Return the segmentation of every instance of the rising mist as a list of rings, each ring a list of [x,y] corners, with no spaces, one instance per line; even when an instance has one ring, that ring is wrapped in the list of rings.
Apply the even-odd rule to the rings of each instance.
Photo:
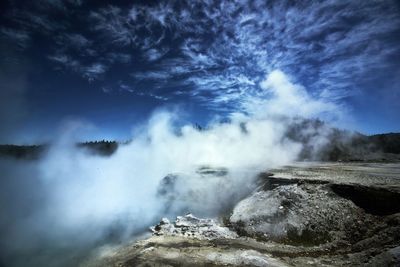
[[[74,146],[79,138],[79,131],[85,130],[85,123],[75,123],[64,126],[62,133],[52,144],[45,156],[36,161],[0,160],[0,167],[3,174],[1,182],[1,236],[1,258],[6,266],[46,265],[53,266],[68,265],[85,256],[91,248],[109,242],[119,242],[141,233],[164,216],[172,217],[184,212],[191,212],[200,216],[217,216],[227,208],[256,187],[255,178],[259,172],[289,164],[298,159],[304,144],[287,137],[293,124],[304,118],[323,118],[334,123],[342,123],[343,111],[333,103],[320,100],[308,95],[303,87],[291,83],[289,78],[281,71],[274,71],[260,84],[268,98],[251,97],[244,102],[245,112],[230,114],[229,123],[212,122],[202,130],[190,125],[179,126],[179,112],[173,112],[166,108],[155,112],[144,125],[134,128],[131,142],[122,146],[110,157],[99,156]],[[179,178],[174,180],[174,202],[159,195],[168,175]],[[313,133],[312,148],[316,150],[327,142],[328,126]],[[204,169],[223,170],[223,175],[205,174]],[[313,130],[306,127],[300,132],[306,134]]]

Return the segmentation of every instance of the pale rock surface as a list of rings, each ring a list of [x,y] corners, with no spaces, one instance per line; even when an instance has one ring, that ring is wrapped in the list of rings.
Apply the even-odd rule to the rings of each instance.
[[[150,228],[154,235],[161,235],[180,236],[191,237],[201,239],[231,238],[237,238],[238,236],[236,233],[230,230],[226,227],[219,225],[215,220],[211,219],[201,219],[196,217],[191,214],[188,214],[184,216],[178,216],[175,222],[171,223],[166,217],[162,219],[159,224]]]

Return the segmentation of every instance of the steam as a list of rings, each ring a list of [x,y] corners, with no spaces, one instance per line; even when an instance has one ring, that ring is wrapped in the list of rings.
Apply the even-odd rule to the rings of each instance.
[[[151,119],[143,131],[136,136],[130,144],[123,146],[110,158],[92,156],[71,146],[54,146],[46,158],[40,163],[41,177],[47,184],[55,210],[61,212],[55,216],[61,219],[60,224],[67,226],[78,226],[85,222],[89,225],[108,224],[119,215],[130,216],[130,221],[137,220],[136,224],[148,224],[149,220],[159,213],[160,202],[156,197],[156,191],[162,179],[173,172],[194,176],[200,167],[218,168],[222,167],[229,169],[230,183],[242,183],[241,179],[247,179],[250,184],[252,176],[260,171],[288,163],[294,160],[301,149],[300,145],[284,138],[286,126],[272,120],[254,120],[244,116],[233,118],[231,123],[210,125],[208,130],[200,131],[190,126],[185,126],[180,129],[180,133],[175,134],[173,114],[166,112],[157,112]],[[200,194],[206,194],[209,188],[204,184],[204,192],[199,192],[197,184],[186,184],[187,188],[192,188]],[[236,178],[234,174],[245,170],[252,170],[249,177]],[[217,206],[218,201],[212,201],[204,196],[200,199],[206,199]],[[204,205],[202,212],[206,213],[211,207]],[[225,192],[221,190],[218,197],[223,196]]]
[[[292,83],[287,75],[279,70],[275,70],[266,76],[266,79],[261,82],[260,86],[264,91],[264,97],[253,97],[248,100],[245,105],[246,109],[253,114],[254,117],[264,116],[278,115],[286,117],[317,118],[323,119],[332,123],[340,124],[349,118],[346,118],[347,112],[346,107],[337,105],[338,104],[322,98],[317,98],[310,95],[303,86]]]
[[[248,99],[248,115],[240,113],[230,115],[230,123],[210,123],[204,131],[189,125],[178,127],[178,115],[163,109],[155,112],[145,125],[135,130],[130,143],[122,146],[110,157],[94,155],[73,145],[75,141],[76,124],[68,127],[64,134],[51,148],[45,157],[36,163],[6,162],[1,167],[6,175],[2,182],[7,183],[7,190],[28,192],[32,199],[17,199],[24,194],[20,192],[15,196],[17,204],[10,195],[1,214],[10,214],[18,224],[11,226],[11,220],[2,220],[1,230],[5,237],[0,244],[4,251],[7,246],[6,260],[16,254],[33,252],[39,246],[61,244],[61,248],[76,243],[90,246],[113,236],[128,237],[145,229],[161,217],[178,215],[179,212],[188,211],[201,215],[216,216],[255,187],[254,179],[259,172],[291,163],[296,160],[302,149],[302,144],[288,137],[288,130],[298,116],[310,117],[328,113],[338,114],[334,104],[311,98],[303,87],[295,85],[280,71],[273,71],[260,85],[271,98],[267,100]],[[31,210],[28,214],[13,214],[14,209]],[[9,263],[17,266],[27,264],[22,261]],[[160,197],[160,189],[165,191],[172,190]],[[167,194],[174,194],[172,202]],[[322,135],[319,143],[325,142]],[[44,264],[50,264],[47,257]],[[39,266],[44,261],[37,260]],[[9,184],[14,181],[16,187]],[[32,184],[29,189],[25,184]]]

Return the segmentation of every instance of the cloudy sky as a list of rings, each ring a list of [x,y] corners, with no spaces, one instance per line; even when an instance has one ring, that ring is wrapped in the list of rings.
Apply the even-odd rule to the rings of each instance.
[[[183,120],[204,124],[215,115],[223,117],[233,112],[249,112],[249,99],[269,98],[261,83],[269,73],[278,70],[290,78],[291,82],[302,86],[312,98],[331,103],[345,110],[349,116],[348,127],[368,134],[400,130],[400,2],[395,0],[347,1],[256,1],[232,0],[212,1],[106,1],[60,0],[15,1],[9,0],[0,3],[0,104],[1,142],[33,142],[47,140],[65,120],[77,119],[91,123],[96,129],[88,139],[114,139],[123,140],[129,138],[132,126],[146,120],[155,109],[162,107],[176,109]]]

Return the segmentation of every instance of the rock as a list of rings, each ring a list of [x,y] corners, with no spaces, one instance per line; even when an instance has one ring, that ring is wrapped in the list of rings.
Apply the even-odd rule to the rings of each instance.
[[[184,236],[191,237],[199,239],[205,239],[230,238],[237,238],[238,236],[236,233],[230,230],[226,227],[222,226],[212,219],[201,219],[196,217],[191,214],[188,214],[184,216],[178,216],[174,223],[170,223],[168,219],[163,218],[160,223],[155,226],[150,228],[154,235],[158,236],[162,235],[171,236]]]
[[[279,260],[272,257],[268,255],[263,254],[254,250],[246,250],[242,251],[238,251],[235,253],[218,253],[212,252],[207,255],[207,259],[211,261],[214,265],[227,266],[225,265],[232,266],[258,266],[281,267],[288,266]]]
[[[386,251],[382,252],[370,259],[366,266],[400,266],[400,246],[397,246]]]
[[[367,216],[361,209],[356,206],[349,200],[327,194],[323,191],[329,190],[329,187],[322,185],[293,184],[280,186],[268,191],[263,190],[255,193],[238,203],[234,209],[230,219],[230,221],[234,228],[246,236],[278,241],[283,241],[291,243],[314,244],[324,243],[333,240],[337,235],[335,231],[345,231],[348,225],[356,225],[356,221]]]
[[[170,224],[170,221],[166,218],[162,218],[160,222],[161,225],[168,224]]]
[[[388,251],[392,256],[396,262],[400,262],[400,246],[396,246],[398,247],[393,248]]]

